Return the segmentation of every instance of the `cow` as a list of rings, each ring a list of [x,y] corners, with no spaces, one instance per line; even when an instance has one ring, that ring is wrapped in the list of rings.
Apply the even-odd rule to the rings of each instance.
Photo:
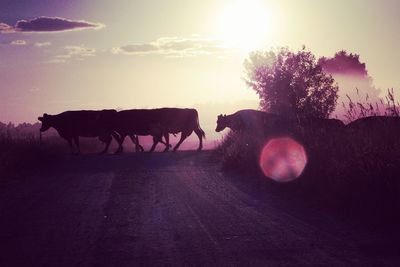
[[[79,137],[99,137],[99,140],[105,143],[105,147],[101,153],[106,153],[113,137],[119,140],[119,136],[113,131],[112,127],[117,111],[115,110],[101,110],[97,111],[93,110],[80,110],[78,111],[66,111],[56,115],[49,115],[45,113],[37,119],[42,122],[40,130],[41,133],[52,127],[56,130],[60,136],[68,141],[72,153],[74,153],[73,142],[74,141],[77,148],[77,153],[80,154]]]
[[[289,117],[291,118],[256,110],[246,109],[244,110],[240,110],[230,115],[219,115],[217,118],[217,123],[216,132],[220,132],[226,128],[229,128],[235,132],[247,132],[255,137],[257,136],[261,138],[279,136],[290,136],[296,139],[315,141],[319,138],[324,142],[335,142],[342,137],[345,125],[342,121],[335,119],[331,119],[308,117]]]
[[[302,135],[306,134],[311,135],[321,134],[326,135],[338,135],[344,132],[345,124],[341,120],[337,119],[333,119],[314,117],[297,117],[292,119],[291,119],[293,127],[293,131],[297,133]]]
[[[137,150],[143,151],[143,147],[139,143],[138,135],[153,135],[153,145],[150,150],[150,152],[154,151],[157,143],[162,141],[162,136],[167,136],[162,130],[159,120],[156,115],[155,111],[151,109],[133,109],[129,110],[124,110],[118,112],[113,123],[113,127],[114,131],[118,133],[120,137],[118,140],[119,147],[115,153],[123,152],[123,147],[122,145],[126,136],[130,137],[135,145]],[[169,144],[165,147],[165,151],[169,149]]]
[[[181,133],[181,137],[179,141],[176,145],[173,150],[176,151],[184,140],[194,131],[199,138],[199,142],[200,142],[198,150],[202,150],[202,139],[205,135],[204,131],[200,128],[197,111],[194,109],[168,108],[161,108],[157,109],[137,109],[118,111],[114,125],[114,129],[120,136],[118,152],[123,150],[122,144],[125,137],[133,135],[153,135],[153,144],[149,152],[155,151],[154,150],[159,141],[165,145],[164,151],[168,151],[170,147],[169,140],[169,135],[170,133],[174,134]],[[133,142],[138,145],[138,139]],[[165,137],[165,142],[161,139]]]
[[[346,126],[349,130],[358,131],[364,131],[379,130],[376,132],[394,132],[392,131],[398,132],[400,129],[400,117],[386,116],[368,116],[370,117],[366,117],[360,118],[347,124]]]
[[[181,133],[180,139],[173,149],[175,151],[177,150],[184,140],[194,132],[198,136],[199,140],[199,145],[197,150],[199,151],[203,148],[202,138],[205,138],[205,132],[201,128],[199,122],[199,117],[198,113],[196,109],[186,108],[162,108],[157,110],[158,113],[161,118],[161,124],[164,134],[168,133],[176,134]],[[169,141],[167,138],[167,145]]]
[[[349,142],[360,146],[367,147],[384,147],[389,150],[393,150],[396,146],[400,144],[400,117],[380,116],[370,116],[368,117],[360,118],[346,125],[346,133],[349,139]]]
[[[138,135],[130,134],[129,136],[135,146],[135,151],[138,152],[144,152],[144,149],[140,144]],[[120,134],[120,138],[121,138],[119,142],[123,143],[124,139],[125,139],[126,135],[122,136]],[[122,150],[118,151],[117,150],[117,154],[119,152],[122,152]]]
[[[260,133],[265,132],[268,128],[270,129],[274,128],[275,129],[280,125],[280,129],[284,122],[283,118],[275,114],[267,113],[262,111],[249,109],[240,110],[230,115],[224,115],[220,114],[217,118],[217,126],[215,130],[216,132],[220,132],[226,128],[230,128],[232,130],[236,132],[249,131]]]
[[[344,149],[343,144],[345,144],[346,137],[345,132],[345,125],[340,119],[334,119],[315,117],[297,117],[291,119],[291,127],[290,131],[295,139],[303,144],[308,151],[309,157],[322,154],[330,155],[334,155],[337,157],[341,157],[342,153],[344,153]]]

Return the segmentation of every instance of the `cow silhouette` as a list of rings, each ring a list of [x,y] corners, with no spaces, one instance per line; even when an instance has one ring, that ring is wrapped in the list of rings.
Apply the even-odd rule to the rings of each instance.
[[[384,147],[389,150],[393,150],[396,146],[400,144],[400,117],[380,116],[370,116],[368,117],[360,118],[346,125],[346,135],[351,138],[351,142],[355,144],[360,146],[375,147]]]
[[[314,117],[297,117],[290,120],[292,125],[292,130],[296,133],[302,135],[310,134],[315,135],[323,135],[326,139],[329,136],[335,135],[340,136],[344,133],[345,125],[341,120],[337,119],[333,119]]]
[[[217,126],[215,130],[217,132],[223,131],[226,127],[236,132],[241,132],[245,131],[250,132],[254,134],[277,133],[281,133],[289,131],[289,121],[283,117],[274,114],[252,109],[244,109],[229,115],[224,115],[220,114],[217,118]]]
[[[300,140],[311,142],[313,138],[319,138],[320,141],[327,142],[339,142],[343,136],[345,125],[341,120],[312,117],[286,117],[257,110],[245,109],[246,110],[241,110],[229,115],[219,115],[217,118],[217,125],[215,131],[219,132],[227,128],[229,128],[235,132],[247,132],[256,137],[264,138],[288,136]]]
[[[197,110],[193,109],[173,108],[160,108],[158,109],[135,109],[119,111],[114,122],[114,130],[118,133],[120,137],[118,141],[119,145],[117,152],[121,152],[123,148],[122,144],[126,136],[149,135],[153,135],[153,144],[150,150],[150,152],[154,151],[156,146],[159,142],[163,143],[165,147],[164,151],[168,151],[170,147],[169,140],[169,133],[175,134],[182,133],[179,141],[175,146],[173,150],[177,150],[183,141],[194,132],[195,132],[199,139],[199,145],[198,150],[202,150],[202,139],[206,136],[199,124],[199,119]],[[140,147],[138,139],[132,141]],[[165,137],[165,142],[161,139]]]
[[[97,137],[106,145],[101,153],[107,153],[112,137],[119,139],[119,137],[113,130],[113,124],[117,111],[115,110],[80,110],[78,111],[66,111],[56,115],[43,114],[43,116],[37,118],[42,122],[40,132],[46,131],[51,127],[55,129],[61,137],[68,141],[71,151],[71,153],[74,153],[73,140],[77,148],[77,153],[80,153],[79,137]]]

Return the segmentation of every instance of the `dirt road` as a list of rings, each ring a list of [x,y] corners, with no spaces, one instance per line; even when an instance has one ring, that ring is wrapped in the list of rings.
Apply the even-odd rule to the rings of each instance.
[[[62,163],[40,173],[12,182],[0,188],[0,266],[190,266],[399,266],[400,260],[396,236],[384,237],[371,231],[367,233],[287,197],[274,193],[271,189],[252,182],[253,177],[241,177],[231,174],[222,173],[209,152],[168,153],[107,155],[84,155],[67,157]]]

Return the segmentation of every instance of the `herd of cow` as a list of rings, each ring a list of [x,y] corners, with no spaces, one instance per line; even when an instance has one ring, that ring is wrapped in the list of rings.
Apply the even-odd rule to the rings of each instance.
[[[150,150],[152,153],[159,142],[165,145],[164,151],[168,151],[171,146],[169,142],[169,134],[176,134],[181,133],[180,139],[173,149],[177,150],[184,140],[194,132],[199,138],[198,150],[202,149],[205,133],[200,127],[197,109],[169,108],[161,108],[157,109],[136,109],[119,111],[113,110],[92,110],[68,111],[55,115],[45,114],[38,118],[42,123],[40,133],[52,127],[58,132],[60,136],[68,141],[72,152],[74,152],[73,141],[79,154],[79,137],[97,137],[106,144],[102,153],[107,152],[113,137],[118,142],[118,152],[122,152],[124,139],[128,136],[132,139],[137,151],[143,151],[143,147],[140,145],[138,136],[149,135],[153,137],[153,144]],[[337,119],[309,118],[286,119],[277,115],[255,110],[239,110],[231,115],[218,115],[216,131],[220,132],[227,127],[234,131],[249,130],[253,132],[277,131],[290,132],[294,130],[306,131],[310,129],[314,131],[322,131],[326,133],[342,132],[346,130],[360,132],[385,133],[378,136],[387,139],[393,137],[397,140],[400,132],[400,117],[377,116],[358,119],[347,125]]]
[[[112,110],[92,110],[68,111],[55,115],[44,114],[43,116],[38,118],[42,123],[40,132],[47,131],[51,126],[58,132],[60,136],[68,141],[72,152],[74,152],[73,141],[77,148],[77,152],[80,153],[79,144],[79,137],[99,137],[100,140],[105,143],[105,147],[102,153],[107,152],[113,136],[119,146],[117,152],[122,152],[124,139],[129,136],[135,145],[137,150],[143,150],[139,143],[138,135],[149,135],[153,136],[153,144],[150,151],[154,151],[156,145],[160,142],[165,145],[165,152],[171,147],[169,143],[169,134],[174,134],[181,133],[181,137],[178,143],[175,145],[174,150],[178,149],[182,142],[190,135],[195,132],[199,139],[199,145],[198,149],[202,150],[202,138],[206,136],[199,124],[198,112],[194,109],[166,108],[158,109],[137,109],[120,111]]]

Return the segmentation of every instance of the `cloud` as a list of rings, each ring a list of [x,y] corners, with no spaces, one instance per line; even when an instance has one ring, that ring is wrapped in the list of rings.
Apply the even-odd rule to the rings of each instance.
[[[36,42],[34,45],[34,46],[39,47],[49,46],[52,44],[49,42]]]
[[[28,89],[28,92],[31,93],[36,93],[42,91],[40,89],[35,87],[36,88],[32,88]]]
[[[112,51],[114,54],[137,55],[158,54],[167,56],[178,57],[185,57],[223,53],[229,52],[229,49],[226,48],[221,41],[214,39],[195,37],[186,38],[180,37],[162,37],[153,42],[145,43],[135,43],[123,46],[113,48]]]
[[[0,23],[0,33],[9,33],[14,32],[14,28],[13,27],[9,25],[4,23]]]
[[[53,64],[65,63],[68,61],[64,59],[54,58],[56,59],[52,59],[44,62],[44,63]]]
[[[16,45],[20,46],[25,45],[28,43],[24,40],[14,40],[9,44],[12,45]]]
[[[118,47],[112,49],[112,52],[116,54],[122,53],[123,54],[129,54],[131,55],[140,54],[155,53],[159,51],[159,49],[156,45],[148,43],[149,44],[143,43],[135,43],[129,45]]]
[[[88,48],[84,46],[67,46],[64,48],[68,51],[68,55],[71,57],[83,57],[94,56],[96,51],[96,50],[92,48]]]
[[[65,51],[64,53],[58,55],[53,59],[47,62],[50,63],[64,63],[68,61],[75,60],[83,60],[88,57],[92,57],[96,55],[96,50],[92,48],[88,48],[82,45],[80,46],[74,46],[70,45],[72,46],[66,46],[64,47]]]
[[[105,24],[89,22],[81,20],[72,20],[64,18],[56,17],[38,17],[31,20],[18,20],[14,27],[4,23],[0,23],[0,33],[23,32],[27,32],[31,33],[34,32],[60,32],[76,30],[91,29],[99,29],[105,26],[103,25]]]

